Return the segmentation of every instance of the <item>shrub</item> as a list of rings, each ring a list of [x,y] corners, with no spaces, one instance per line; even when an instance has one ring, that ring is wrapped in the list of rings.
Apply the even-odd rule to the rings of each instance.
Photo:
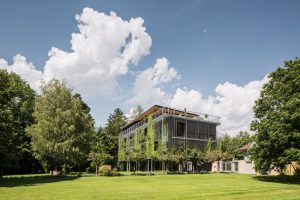
[[[100,166],[99,170],[99,174],[105,176],[111,176],[112,174],[112,170],[110,165],[103,165],[101,166]]]

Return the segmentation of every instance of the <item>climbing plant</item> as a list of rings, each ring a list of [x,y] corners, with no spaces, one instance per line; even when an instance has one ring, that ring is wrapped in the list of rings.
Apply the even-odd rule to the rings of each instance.
[[[141,150],[141,144],[140,141],[141,143],[140,139],[141,135],[141,131],[139,129],[138,131],[136,130],[134,134],[134,147],[136,152],[140,152]]]
[[[162,135],[162,145],[166,146],[167,145],[168,135],[168,125],[166,122],[163,126]]]
[[[151,115],[149,115],[148,118],[148,133],[146,139],[146,154],[147,158],[152,158],[154,155],[154,147],[155,133],[155,129],[153,124],[153,120]]]
[[[118,160],[120,161],[124,161],[125,159],[125,144],[124,137],[120,136],[119,138],[119,142],[118,155]]]

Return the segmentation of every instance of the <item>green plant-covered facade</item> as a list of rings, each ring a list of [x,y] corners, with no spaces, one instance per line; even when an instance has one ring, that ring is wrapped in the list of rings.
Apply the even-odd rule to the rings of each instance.
[[[157,160],[157,152],[167,149],[182,149],[187,148],[203,150],[205,147],[209,138],[210,138],[215,146],[216,142],[216,128],[220,123],[220,118],[215,116],[211,116],[204,114],[199,114],[171,108],[162,107],[157,105],[152,107],[148,110],[122,128],[119,138],[119,161],[134,161],[132,162],[147,160]]]

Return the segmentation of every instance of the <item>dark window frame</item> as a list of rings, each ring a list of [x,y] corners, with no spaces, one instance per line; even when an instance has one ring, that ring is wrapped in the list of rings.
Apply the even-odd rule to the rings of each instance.
[[[186,126],[186,122],[184,121],[176,121],[176,136],[179,137],[185,137]],[[181,127],[177,126],[180,124]],[[180,130],[180,135],[179,133]]]

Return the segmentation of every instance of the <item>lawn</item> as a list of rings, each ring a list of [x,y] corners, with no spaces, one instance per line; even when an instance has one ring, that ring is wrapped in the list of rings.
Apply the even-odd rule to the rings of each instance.
[[[82,199],[86,200],[91,199],[215,199],[273,199],[300,199],[300,182],[299,178],[293,177],[292,178],[286,177],[281,178],[275,177],[259,177],[250,175],[230,174],[201,174],[197,175],[168,175],[146,176],[132,176],[110,177],[47,177],[31,178],[0,180],[0,199],[10,200],[11,199],[20,199],[24,200],[31,199]]]

